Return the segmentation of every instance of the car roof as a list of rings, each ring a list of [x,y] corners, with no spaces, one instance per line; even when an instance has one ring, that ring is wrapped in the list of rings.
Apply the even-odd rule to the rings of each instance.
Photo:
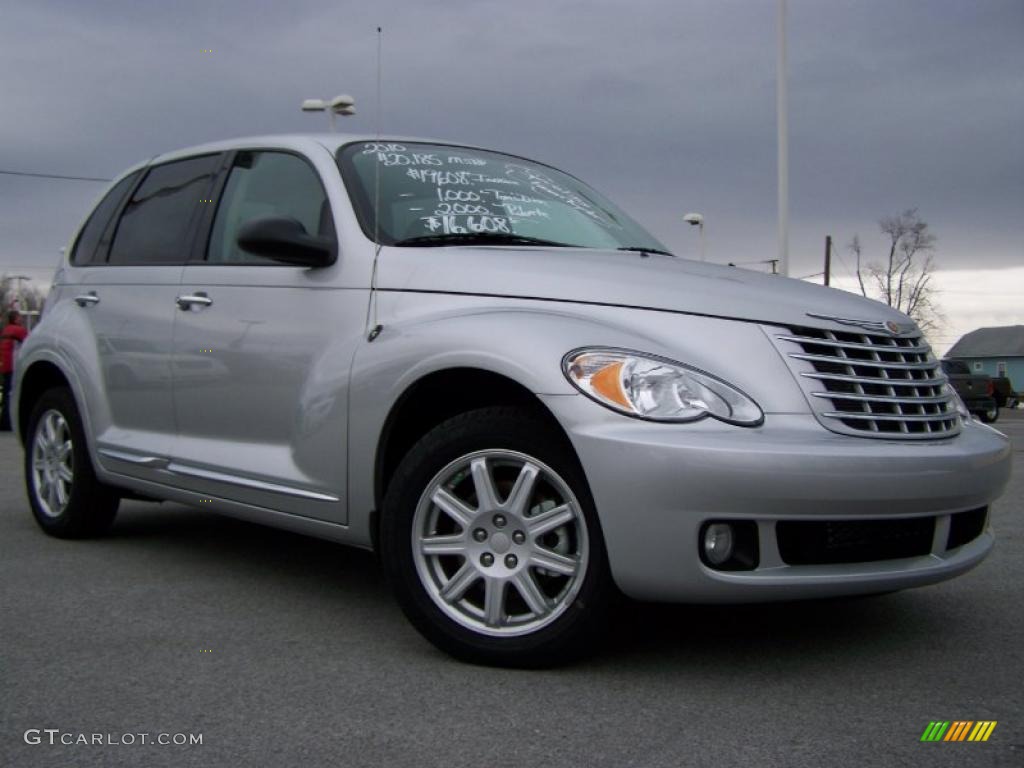
[[[307,150],[318,145],[333,153],[341,146],[354,142],[376,142],[387,143],[416,142],[442,144],[457,146],[474,147],[470,144],[419,137],[345,133],[304,133],[300,134],[279,134],[250,136],[212,142],[171,151],[158,155],[146,162],[156,164],[199,154],[228,151],[235,149],[250,147],[274,147]]]

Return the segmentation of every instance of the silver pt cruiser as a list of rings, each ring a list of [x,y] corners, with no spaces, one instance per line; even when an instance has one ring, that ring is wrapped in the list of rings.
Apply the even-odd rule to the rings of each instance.
[[[910,318],[875,302],[806,283],[679,259],[614,205],[573,176],[520,157],[448,143],[333,135],[239,139],[166,154],[129,170],[112,185],[77,232],[55,276],[43,319],[19,354],[14,412],[25,449],[25,478],[33,515],[45,532],[62,537],[94,536],[110,526],[122,497],[173,501],[377,551],[410,621],[433,643],[462,659],[529,667],[557,663],[589,647],[617,590],[637,599],[688,602],[745,602],[891,591],[951,579],[978,564],[994,546],[987,512],[1009,478],[1009,441],[969,418]]]

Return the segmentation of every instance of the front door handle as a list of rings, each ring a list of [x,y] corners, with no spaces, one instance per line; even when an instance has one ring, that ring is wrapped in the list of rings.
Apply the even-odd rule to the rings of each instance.
[[[194,306],[207,307],[212,305],[213,301],[205,292],[197,292],[194,294],[189,294],[176,297],[176,302],[179,308],[183,310],[189,310]]]
[[[76,296],[74,300],[80,307],[84,307],[97,304],[101,301],[94,291],[89,293]]]

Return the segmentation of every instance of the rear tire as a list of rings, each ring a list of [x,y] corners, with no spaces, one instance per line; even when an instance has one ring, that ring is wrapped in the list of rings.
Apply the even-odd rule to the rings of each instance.
[[[988,409],[979,413],[979,416],[982,422],[988,424],[996,422],[999,415],[999,407],[993,407],[995,408]]]
[[[58,387],[46,391],[35,404],[29,419],[25,437],[24,475],[28,497],[36,521],[45,532],[58,538],[83,538],[101,534],[109,528],[115,518],[120,499],[115,490],[97,480],[88,452],[83,426],[72,394],[66,387]]]
[[[606,613],[616,594],[596,513],[582,469],[565,436],[527,408],[495,407],[468,412],[449,419],[425,435],[403,459],[391,480],[383,503],[380,538],[383,565],[403,610],[415,627],[437,647],[462,660],[488,665],[533,668],[562,664],[592,650],[605,632]]]

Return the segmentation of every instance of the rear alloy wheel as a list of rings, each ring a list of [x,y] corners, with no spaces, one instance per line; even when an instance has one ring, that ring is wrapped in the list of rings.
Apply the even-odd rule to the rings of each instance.
[[[982,422],[987,424],[996,422],[999,415],[999,410],[997,406],[983,411],[979,414]]]
[[[28,423],[25,448],[25,479],[29,500],[37,523],[49,534],[64,538],[79,538],[103,533],[109,527],[115,517],[119,502],[117,492],[97,480],[87,450],[80,418],[71,393],[66,388],[55,388],[44,393],[36,404]]]
[[[43,514],[56,519],[67,507],[74,478],[73,463],[74,454],[69,426],[60,411],[51,408],[43,413],[37,424],[31,451],[31,487]]]
[[[407,456],[389,487],[381,538],[384,561],[406,613],[421,632],[445,651],[474,662],[515,666],[545,666],[561,662],[588,649],[612,593],[602,541],[588,492],[577,463],[560,436],[528,412],[505,409],[488,409],[453,418],[427,435]]]

